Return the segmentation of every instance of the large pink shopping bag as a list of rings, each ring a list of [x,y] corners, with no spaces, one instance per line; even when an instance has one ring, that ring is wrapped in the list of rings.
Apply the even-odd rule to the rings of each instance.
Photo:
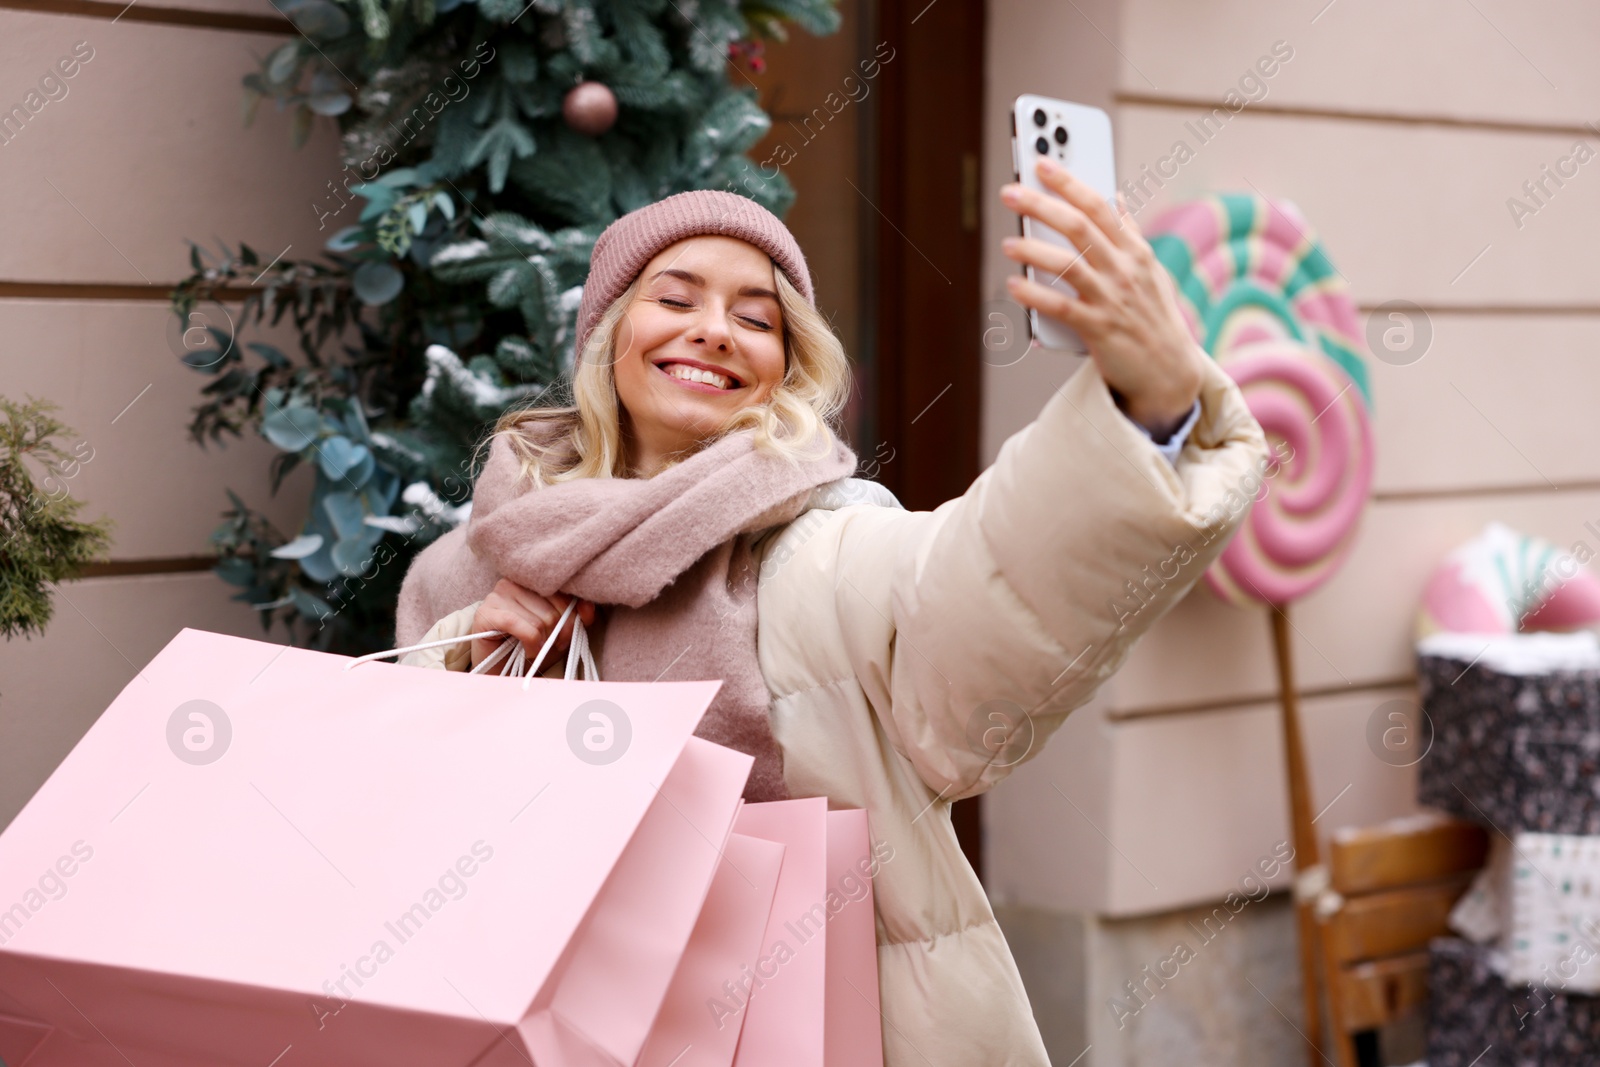
[[[730,1007],[729,996],[738,994],[736,984],[758,962],[784,855],[784,847],[777,842],[732,833],[698,921],[636,1067],[729,1067],[733,1062],[744,1015]]]
[[[486,1064],[563,1062],[559,1043],[583,1036],[583,1050],[627,1064],[643,1033],[620,1039],[550,1025],[567,1011],[585,1027],[622,1013],[615,997],[653,1019],[703,903],[748,770],[749,757],[690,738],[718,683],[633,684],[510,679],[372,663],[348,672],[346,658],[188,629],[180,633],[121,693],[0,838],[0,1055],[13,1067],[133,1061],[140,1066]],[[599,990],[593,976],[615,955],[642,866],[651,866],[651,911],[639,916],[629,960],[647,959],[652,978]],[[596,722],[605,722],[603,752],[591,744]]]
[[[752,762],[751,758],[692,736],[571,943],[553,981],[519,1027],[536,1063],[568,1067],[627,1067],[637,1060],[705,904]],[[527,1062],[516,1042],[501,1041],[474,1067],[513,1067]]]
[[[827,811],[825,800],[747,805],[738,822],[740,830],[767,833],[772,841],[735,832],[638,1067],[730,1067],[737,1055],[774,1067],[817,1062],[819,1048],[825,1067],[882,1067],[882,1041],[878,999],[876,928],[872,882],[884,856],[870,845],[866,813],[860,810]],[[803,969],[798,981],[786,984],[776,977],[825,929],[823,971]],[[766,879],[779,875],[778,861],[788,889],[783,913],[772,907],[773,888]],[[748,852],[755,845],[773,850],[768,861]],[[782,843],[787,840],[800,844],[792,853]],[[802,908],[809,891],[818,894]],[[748,1016],[752,1033],[742,1033]]]
[[[740,1067],[823,1067],[826,955],[827,802],[824,797],[745,805],[735,821],[735,831],[782,843],[785,847],[784,861],[760,956],[725,995],[725,1006],[745,1017],[734,1063]]]
[[[888,850],[874,848],[870,841],[866,812],[860,808],[827,812],[827,941],[825,998],[825,1067],[883,1067],[882,1026],[879,1001],[876,921],[872,880]]]

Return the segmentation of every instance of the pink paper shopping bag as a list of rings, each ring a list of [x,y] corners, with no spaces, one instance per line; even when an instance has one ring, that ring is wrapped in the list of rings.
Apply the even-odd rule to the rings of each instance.
[[[725,1005],[745,1017],[735,1060],[737,1067],[823,1067],[826,951],[827,802],[824,797],[745,805],[735,821],[735,831],[784,844],[784,861],[760,956],[725,996]]]
[[[864,810],[827,811],[825,799],[745,805],[703,910],[637,1067],[727,1067],[735,1061],[781,1066],[822,1063],[825,1067],[882,1067],[882,1037],[878,995],[876,926],[871,883],[886,853],[872,849]],[[799,961],[791,979],[779,977]]]
[[[882,1067],[883,1051],[878,979],[876,922],[872,880],[888,850],[871,846],[865,810],[852,809],[827,812],[827,943],[825,997],[825,1067]]]
[[[745,1014],[731,1007],[731,998],[739,996],[737,985],[759,960],[785,850],[780,843],[732,833],[692,935],[636,1067],[729,1067],[733,1061]]]
[[[139,1067],[455,1065],[632,1063],[697,919],[747,775],[750,758],[690,737],[718,683],[639,684],[511,679],[373,663],[348,671],[346,658],[186,628],[128,685],[0,838],[0,1055],[12,1067],[136,1062]],[[603,750],[582,740],[605,723]],[[622,1018],[620,1037],[603,1031]]]

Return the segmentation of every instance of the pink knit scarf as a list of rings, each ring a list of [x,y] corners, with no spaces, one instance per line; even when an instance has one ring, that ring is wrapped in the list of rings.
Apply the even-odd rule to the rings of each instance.
[[[504,437],[495,440],[476,486],[464,546],[454,530],[416,557],[402,589],[397,630],[401,644],[414,642],[435,620],[486,595],[501,575],[547,597],[558,590],[605,606],[591,637],[602,679],[616,681],[722,679],[722,686],[695,734],[756,758],[744,797],[752,802],[786,798],[781,756],[768,725],[770,698],[757,658],[756,578],[751,546],[755,534],[797,518],[815,488],[853,473],[857,457],[837,438],[825,458],[795,463],[756,448],[748,431],[727,436],[649,479],[585,478],[530,490]]]

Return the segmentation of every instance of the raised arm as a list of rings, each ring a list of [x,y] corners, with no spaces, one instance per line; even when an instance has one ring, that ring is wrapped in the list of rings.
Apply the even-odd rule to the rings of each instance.
[[[1096,365],[1087,362],[1046,404],[1036,420],[1005,443],[995,463],[962,496],[929,513],[865,507],[845,509],[816,529],[797,523],[768,549],[783,559],[761,592],[764,602],[800,605],[789,633],[767,637],[787,651],[769,662],[817,662],[807,643],[836,639],[831,629],[805,623],[808,610],[837,623],[838,656],[847,657],[891,745],[911,762],[928,788],[947,800],[982,792],[1039,749],[1070,711],[1084,703],[1123,662],[1139,637],[1192,587],[1244,518],[1267,468],[1267,442],[1232,379],[1206,358],[1200,393],[1201,412],[1175,466],[1118,408]],[[1015,709],[1018,729],[997,737],[991,711]],[[801,678],[769,678],[778,697]]]

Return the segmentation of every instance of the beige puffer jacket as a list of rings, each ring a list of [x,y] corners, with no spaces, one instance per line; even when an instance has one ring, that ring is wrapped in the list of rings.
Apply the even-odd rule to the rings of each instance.
[[[791,796],[826,796],[834,807],[866,808],[872,837],[894,848],[874,882],[886,1067],[962,1067],[1049,1064],[1016,967],[980,883],[960,850],[950,821],[949,802],[986,791],[1032,753],[1119,668],[1139,636],[1187,592],[1227,542],[1259,490],[1269,451],[1262,432],[1232,380],[1207,358],[1200,416],[1174,467],[1118,409],[1095,365],[1087,361],[962,496],[928,513],[827,499],[759,542],[758,655],[772,698],[771,720]],[[475,603],[439,621],[424,640],[470,633]],[[403,662],[445,667],[444,649],[413,653]],[[468,665],[464,643],[449,657],[454,670]]]

